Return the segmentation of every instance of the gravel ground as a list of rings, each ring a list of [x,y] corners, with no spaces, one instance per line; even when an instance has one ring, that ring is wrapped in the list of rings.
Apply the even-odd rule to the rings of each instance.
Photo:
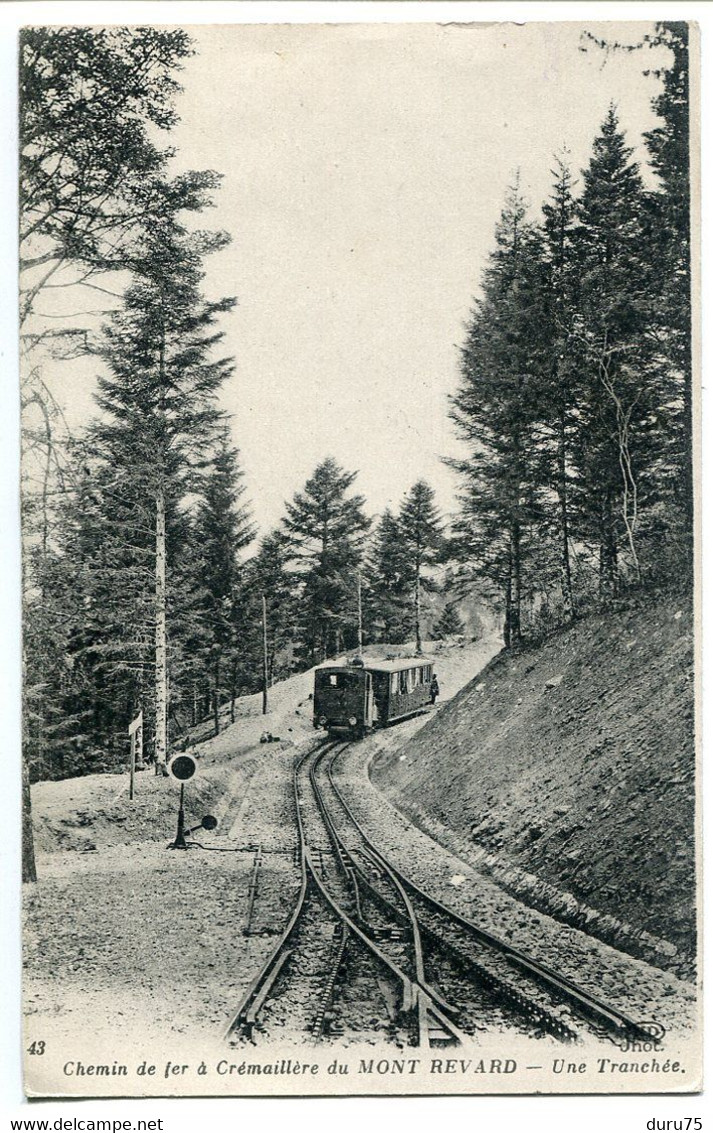
[[[81,869],[63,877],[57,861],[55,874],[46,873],[43,884],[27,897],[26,967],[25,998],[30,1028],[33,1015],[63,1017],[68,1026],[82,1031],[98,1022],[116,1034],[131,1032],[137,1019],[151,1019],[156,1031],[183,1034],[190,1028],[203,1032],[217,1028],[255,961],[256,942],[240,934],[252,857],[248,852],[224,854],[167,852],[163,844],[147,843],[120,850],[113,848],[86,858]]]
[[[175,829],[175,791],[169,795],[170,809],[155,801],[171,790],[166,781],[147,777],[142,786],[147,827],[161,812],[162,838],[115,844],[116,837],[125,838],[127,824],[110,822],[117,776],[95,776],[95,782],[41,785],[77,799],[80,814],[86,813],[87,796],[103,816],[91,848],[38,852],[38,884],[25,886],[25,1005],[28,1034],[55,1024],[57,1033],[92,1031],[111,1040],[190,1035],[206,1040],[221,1033],[251,979],[268,954],[274,934],[284,924],[297,893],[296,842],[291,795],[291,769],[296,749],[292,744],[258,746],[256,754],[214,759],[217,770],[202,769],[202,778],[213,776],[211,789],[192,801],[187,820],[198,822],[206,793],[223,819],[216,833],[198,832],[192,838],[200,843],[185,853],[166,849]],[[263,856],[247,935],[248,898],[258,846]],[[77,845],[80,827],[71,823],[76,811],[65,805],[66,833],[59,843]],[[38,815],[45,840],[58,818],[57,803]],[[140,820],[129,812],[132,825]]]

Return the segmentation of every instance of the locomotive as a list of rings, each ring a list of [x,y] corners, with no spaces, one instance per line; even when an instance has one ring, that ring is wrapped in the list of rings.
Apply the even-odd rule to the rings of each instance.
[[[413,714],[429,702],[431,681],[433,676],[433,662],[423,658],[414,658],[365,662],[358,658],[347,665],[332,665],[319,668],[315,671],[313,710],[313,727],[325,729],[329,735],[347,734],[359,739],[374,727],[382,727]]]

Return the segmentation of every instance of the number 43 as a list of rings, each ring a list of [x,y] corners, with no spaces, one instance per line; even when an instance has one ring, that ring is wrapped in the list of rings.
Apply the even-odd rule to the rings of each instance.
[[[31,1055],[43,1055],[45,1052],[45,1040],[38,1040],[32,1042],[28,1049],[28,1053]]]

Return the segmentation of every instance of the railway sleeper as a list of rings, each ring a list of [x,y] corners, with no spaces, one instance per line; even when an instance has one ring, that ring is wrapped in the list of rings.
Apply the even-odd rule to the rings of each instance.
[[[403,928],[390,925],[384,927],[372,926],[371,933],[373,939],[379,941],[386,941],[402,943],[406,943],[406,935]]]

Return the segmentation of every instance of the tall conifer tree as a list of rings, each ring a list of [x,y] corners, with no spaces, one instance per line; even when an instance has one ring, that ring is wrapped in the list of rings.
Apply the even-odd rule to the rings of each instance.
[[[594,143],[590,164],[583,174],[583,192],[578,202],[577,251],[579,276],[577,321],[574,331],[584,379],[580,400],[576,458],[580,482],[580,537],[593,538],[598,546],[600,589],[603,595],[616,593],[619,586],[622,548],[634,580],[642,576],[636,536],[647,486],[646,473],[657,392],[653,344],[647,333],[656,325],[651,288],[653,266],[647,258],[647,229],[642,180],[612,106]]]
[[[442,523],[435,505],[435,495],[432,488],[423,480],[419,480],[406,495],[399,513],[399,530],[403,544],[407,575],[411,591],[413,623],[417,655],[422,653],[422,587],[429,585],[423,571],[434,562],[442,544]]]
[[[239,552],[249,545],[255,532],[245,500],[245,491],[238,463],[238,455],[224,434],[220,441],[214,460],[203,478],[203,487],[196,512],[195,529],[197,581],[202,593],[199,602],[203,623],[208,634],[210,657],[206,658],[212,677],[212,702],[215,732],[219,732],[219,709],[226,664],[230,665],[229,680],[232,700],[235,690],[235,676],[241,645],[241,569],[238,559]]]
[[[200,293],[202,256],[224,244],[222,236],[187,236],[171,218],[149,231],[134,264],[134,280],[126,294],[124,305],[108,325],[103,353],[111,374],[100,379],[99,405],[104,414],[92,431],[98,448],[112,467],[127,469],[127,475],[135,478],[144,507],[152,507],[154,524],[153,550],[155,703],[155,754],[157,770],[166,765],[168,738],[167,523],[187,492],[196,487],[195,476],[209,463],[222,429],[222,416],[217,404],[217,391],[232,369],[231,359],[210,357],[223,335],[214,328],[218,317],[234,305],[232,298],[208,303]]]
[[[504,639],[507,646],[519,642],[522,631],[522,607],[525,585],[525,566],[536,542],[532,528],[542,517],[542,447],[543,373],[546,369],[546,345],[543,341],[543,269],[542,238],[534,226],[527,222],[524,202],[517,189],[510,190],[496,233],[496,247],[484,276],[482,295],[473,312],[461,358],[461,386],[451,400],[451,415],[470,452],[466,458],[449,461],[462,475],[461,512],[453,528],[461,554],[470,560],[500,595],[504,608]]]
[[[576,428],[577,382],[578,376],[576,351],[572,347],[572,334],[577,302],[577,266],[575,252],[576,205],[573,194],[574,182],[569,166],[560,157],[554,170],[555,179],[550,200],[543,205],[546,296],[543,313],[547,321],[544,329],[548,340],[544,359],[543,384],[546,390],[543,400],[554,412],[544,414],[543,429],[551,432],[552,442],[547,448],[549,481],[554,490],[557,504],[553,526],[559,548],[559,569],[564,621],[572,620],[574,606],[571,559],[571,517],[570,484],[573,473],[571,457],[572,436]]]
[[[291,541],[291,556],[303,575],[301,600],[304,622],[305,643],[308,656],[314,662],[339,651],[346,644],[355,644],[358,572],[362,554],[361,542],[371,523],[364,513],[364,498],[359,495],[346,495],[358,475],[340,467],[332,457],[328,457],[317,468],[304,487],[287,506],[285,529]],[[345,629],[351,635],[345,642]]]
[[[691,249],[690,213],[690,98],[689,29],[685,21],[658,24],[653,44],[666,46],[671,52],[671,64],[658,73],[663,87],[651,104],[662,122],[645,136],[651,162],[660,182],[659,189],[648,197],[652,217],[650,229],[651,245],[659,264],[653,282],[659,286],[660,319],[668,364],[670,393],[668,418],[661,421],[661,428],[669,435],[671,452],[668,494],[682,514],[684,554],[678,557],[677,569],[692,570],[693,532],[693,449]]]
[[[410,610],[413,591],[408,559],[401,526],[397,517],[388,508],[381,517],[375,529],[369,560],[368,576],[369,582],[366,601],[368,620],[383,641],[398,644],[403,643],[407,638],[413,621]]]

